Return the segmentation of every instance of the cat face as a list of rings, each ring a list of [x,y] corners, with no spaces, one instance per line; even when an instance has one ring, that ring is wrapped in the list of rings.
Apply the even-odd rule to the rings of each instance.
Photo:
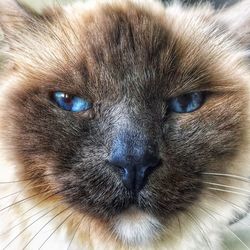
[[[18,177],[22,180],[31,180],[33,188],[29,192],[31,196],[40,193],[45,196],[49,196],[48,201],[59,201],[76,213],[88,215],[101,222],[111,234],[118,234],[127,215],[144,214],[150,231],[153,235],[163,231],[178,215],[188,213],[202,201],[211,192],[208,182],[215,182],[215,177],[210,173],[236,173],[242,169],[234,164],[241,159],[243,149],[247,144],[248,124],[248,88],[246,84],[248,76],[243,66],[239,68],[240,56],[236,45],[229,41],[229,37],[221,33],[222,26],[215,23],[214,14],[199,15],[186,11],[177,21],[172,13],[156,2],[154,11],[133,2],[102,4],[86,11],[69,7],[47,12],[43,16],[29,17],[23,12],[20,30],[13,33],[13,27],[6,27],[7,39],[10,45],[11,76],[12,80],[1,98],[1,103],[5,108],[1,112],[3,133],[2,137],[12,148],[11,153],[18,165]],[[88,104],[88,108],[79,111],[65,108],[56,98],[57,92],[62,96],[64,104],[71,104],[78,98]],[[231,180],[224,179],[219,183],[228,184]]]

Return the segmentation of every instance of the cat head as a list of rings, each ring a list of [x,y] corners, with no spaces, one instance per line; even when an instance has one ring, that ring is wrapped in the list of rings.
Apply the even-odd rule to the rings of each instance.
[[[246,67],[246,25],[234,22],[248,3],[244,2],[234,18],[229,9],[219,14],[208,6],[185,8],[176,5],[166,7],[155,1],[121,1],[89,2],[45,10],[41,15],[18,6],[14,1],[6,1],[0,4],[0,21],[4,34],[5,64],[1,79],[1,139],[15,164],[17,180],[28,180],[32,184],[27,194],[47,198],[43,205],[50,202],[67,207],[77,215],[85,215],[98,222],[107,235],[128,244],[140,244],[166,236],[166,229],[175,230],[178,219],[184,224],[193,224],[193,216],[208,218],[207,209],[220,221],[230,222],[234,209],[229,202],[236,202],[244,208],[248,199],[229,192],[228,186],[233,186],[233,190],[245,187],[246,183],[240,180],[240,176],[248,177],[249,169],[245,156],[249,143],[248,137],[249,127],[249,73]],[[250,14],[245,10],[245,22],[250,21]],[[219,215],[221,207],[225,208],[224,218]]]

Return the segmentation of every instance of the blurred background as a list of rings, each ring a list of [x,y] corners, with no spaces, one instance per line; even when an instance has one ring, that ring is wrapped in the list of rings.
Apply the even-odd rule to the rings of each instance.
[[[246,217],[246,218],[234,224],[228,228],[225,228],[224,241],[224,249],[231,250],[243,250],[248,249],[250,250],[250,221],[249,217]],[[23,2],[31,6],[38,11],[45,6],[50,5],[56,2],[57,3],[71,3],[75,1],[73,0],[20,0],[20,2]],[[238,0],[212,0],[208,1],[211,2],[216,8],[220,8],[226,6],[228,6],[236,2]],[[179,2],[182,2],[186,4],[194,4],[198,2],[207,2],[204,0],[179,0]],[[161,0],[164,2],[169,2],[172,0]],[[5,0],[0,0],[3,1]]]

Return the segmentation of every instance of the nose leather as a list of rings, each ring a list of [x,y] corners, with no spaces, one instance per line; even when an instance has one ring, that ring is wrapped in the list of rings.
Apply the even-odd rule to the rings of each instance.
[[[118,135],[115,139],[112,146],[111,151],[109,162],[113,167],[121,169],[121,178],[124,185],[129,189],[137,192],[141,190],[146,183],[149,175],[154,171],[159,164],[160,160],[159,157],[159,153],[157,148],[152,141],[140,137],[130,132],[126,132]]]

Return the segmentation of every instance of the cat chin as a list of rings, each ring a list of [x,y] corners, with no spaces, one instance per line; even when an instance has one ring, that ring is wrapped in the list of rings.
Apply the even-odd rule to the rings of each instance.
[[[130,208],[118,216],[114,218],[114,222],[112,227],[114,235],[125,245],[135,246],[137,245],[144,246],[148,245],[157,238],[162,230],[162,225],[158,219],[152,215],[151,215],[140,210],[135,207],[130,207]]]

